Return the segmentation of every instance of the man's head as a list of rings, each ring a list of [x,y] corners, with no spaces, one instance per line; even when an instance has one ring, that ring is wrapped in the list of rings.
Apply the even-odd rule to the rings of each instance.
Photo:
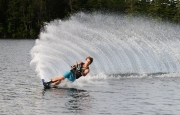
[[[93,61],[93,58],[89,56],[87,58],[86,56],[86,61],[90,62],[89,63],[90,65]]]

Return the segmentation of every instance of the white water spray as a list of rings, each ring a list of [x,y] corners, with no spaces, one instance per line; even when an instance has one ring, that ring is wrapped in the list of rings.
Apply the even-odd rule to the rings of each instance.
[[[99,73],[104,73],[109,75],[120,74],[130,74],[135,73],[139,74],[160,73],[176,73],[180,72],[180,43],[179,39],[180,35],[180,26],[162,24],[149,21],[143,18],[130,18],[124,17],[120,15],[106,14],[96,13],[89,14],[83,13],[77,13],[68,20],[63,21],[59,20],[55,20],[51,22],[46,24],[43,31],[41,31],[40,35],[31,51],[32,58],[31,65],[35,65],[36,71],[39,77],[48,80],[61,75],[66,71],[70,70],[70,66],[78,61],[85,61],[86,56],[91,56],[94,58],[94,62],[90,66],[90,75],[96,75]]]

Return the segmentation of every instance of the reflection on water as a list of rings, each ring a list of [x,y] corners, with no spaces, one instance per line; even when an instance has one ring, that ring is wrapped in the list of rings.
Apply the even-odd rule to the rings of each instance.
[[[46,96],[47,91],[48,93],[50,92],[56,95],[61,95],[59,96],[65,100],[64,105],[67,111],[68,109],[68,112],[78,114],[83,114],[87,113],[88,110],[92,107],[90,103],[90,101],[91,99],[88,91],[74,88],[53,88],[51,89],[43,89],[42,95],[45,96]]]

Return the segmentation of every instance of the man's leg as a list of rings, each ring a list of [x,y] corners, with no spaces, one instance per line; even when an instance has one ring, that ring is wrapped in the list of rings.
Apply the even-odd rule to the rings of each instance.
[[[51,81],[47,82],[43,82],[44,87],[47,89],[51,88],[52,84],[54,86],[59,84],[61,81],[61,80],[65,79],[64,76],[60,76],[60,77],[53,78]]]
[[[54,78],[49,82],[47,82],[43,83],[44,86],[48,88],[52,85],[57,85],[63,80],[66,78],[69,79],[70,78],[72,73],[70,72],[71,71],[67,72],[62,76]]]
[[[60,76],[60,77],[53,78],[52,81],[52,85],[58,85],[61,81],[65,79],[64,76]]]

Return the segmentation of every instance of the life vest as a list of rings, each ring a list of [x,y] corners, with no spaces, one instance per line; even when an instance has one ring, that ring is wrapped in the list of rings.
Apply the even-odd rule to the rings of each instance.
[[[73,75],[75,78],[76,79],[80,78],[82,76],[81,73],[81,72],[85,72],[83,71],[87,69],[90,67],[84,68],[83,67],[84,63],[80,63],[82,64],[78,64],[75,66],[71,68],[73,69],[69,70],[73,73]]]

